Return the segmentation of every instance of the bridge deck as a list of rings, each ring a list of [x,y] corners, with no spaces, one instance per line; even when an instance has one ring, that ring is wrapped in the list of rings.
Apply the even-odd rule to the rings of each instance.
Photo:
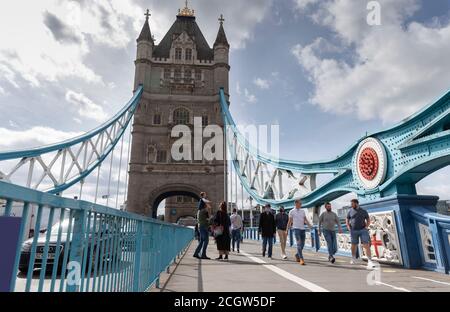
[[[241,254],[231,253],[229,262],[213,260],[197,260],[192,255],[197,244],[195,240],[177,265],[171,268],[172,274],[161,276],[160,289],[151,289],[152,292],[233,292],[260,291],[289,292],[328,291],[350,291],[397,292],[418,291],[425,292],[450,291],[450,276],[433,272],[418,270],[408,270],[395,266],[382,265],[380,270],[381,274],[380,283],[372,286],[368,285],[367,278],[369,272],[364,265],[349,265],[349,258],[339,257],[334,265],[328,262],[324,253],[305,252],[306,266],[301,266],[293,260],[295,248],[288,248],[289,260],[281,260],[279,245],[274,246],[274,260],[260,257],[260,242],[246,241],[241,246]],[[211,240],[208,249],[208,256],[215,258],[218,254],[213,240]]]

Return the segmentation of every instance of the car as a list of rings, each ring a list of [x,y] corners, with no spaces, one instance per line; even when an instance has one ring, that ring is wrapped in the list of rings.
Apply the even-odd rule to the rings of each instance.
[[[114,254],[116,255],[115,259],[120,259],[123,249],[116,248],[116,252],[111,251],[110,244],[116,231],[112,231],[108,223],[101,226],[97,223],[95,232],[93,228],[93,219],[91,219],[91,225],[88,236],[87,251],[87,263],[91,262],[93,268],[97,257],[97,263],[100,263],[101,252],[103,248],[103,261],[114,260]],[[61,271],[64,262],[65,248],[70,249],[71,241],[67,242],[67,234],[69,226],[69,222],[66,218],[62,223],[59,222],[52,226],[48,246],[47,267],[52,267],[56,262],[56,258],[58,255],[58,271]],[[27,273],[29,269],[34,237],[23,242],[22,246],[19,267],[19,271],[23,273]],[[37,241],[35,255],[35,259],[33,269],[42,268],[42,264],[44,255],[47,233],[43,231],[44,233],[40,232]],[[60,242],[58,245],[58,234],[61,225],[61,231]],[[128,244],[120,244],[120,240],[118,246],[126,245]],[[121,239],[124,239],[125,235],[121,235]],[[66,261],[69,261],[69,254]],[[91,243],[94,238],[94,244]],[[97,248],[99,252],[97,256]],[[88,264],[85,269],[88,269]],[[93,249],[91,254],[91,247]],[[59,247],[59,253],[57,249]]]

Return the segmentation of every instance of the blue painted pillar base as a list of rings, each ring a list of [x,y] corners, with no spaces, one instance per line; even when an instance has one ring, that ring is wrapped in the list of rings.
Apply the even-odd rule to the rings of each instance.
[[[402,258],[403,266],[411,269],[416,268],[420,268],[424,266],[424,261],[420,251],[422,247],[419,238],[416,222],[411,211],[413,209],[420,209],[431,213],[436,211],[436,205],[439,198],[435,196],[401,195],[396,195],[360,205],[370,213],[394,211],[398,236]]]

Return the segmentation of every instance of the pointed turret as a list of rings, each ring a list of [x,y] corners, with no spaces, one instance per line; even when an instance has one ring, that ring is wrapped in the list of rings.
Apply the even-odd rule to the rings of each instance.
[[[223,24],[225,20],[222,14],[219,19],[220,25],[216,40],[213,47],[214,53],[215,71],[215,89],[218,90],[222,87],[225,89],[225,93],[228,94],[229,80],[228,82],[230,68],[229,63],[229,56],[230,46],[226,36]]]
[[[215,47],[218,45],[223,45],[227,47],[229,47],[230,46],[227,39],[223,25],[223,22],[226,20],[222,17],[224,16],[222,14],[219,19],[220,23],[219,31],[218,32],[214,46]]]
[[[143,41],[154,42],[153,37],[151,33],[149,22],[149,18],[151,15],[149,12],[148,8],[147,11],[145,15],[146,16],[146,20],[139,36],[137,40],[137,42]]]
[[[135,82],[135,90],[139,84],[144,84],[145,79],[145,74],[151,70],[150,62],[152,58],[154,46],[154,40],[150,31],[149,18],[151,15],[148,9],[145,14],[146,20],[143,27],[141,32],[137,40],[137,55],[135,65],[136,65]]]

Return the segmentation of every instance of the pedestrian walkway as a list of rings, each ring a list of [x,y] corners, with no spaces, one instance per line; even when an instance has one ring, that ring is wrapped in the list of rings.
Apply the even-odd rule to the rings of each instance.
[[[267,258],[262,258],[260,252],[260,243],[255,241],[246,241],[241,246],[241,254],[231,253],[229,262],[214,260],[198,260],[192,256],[198,242],[194,241],[186,253],[177,264],[171,267],[171,274],[161,275],[160,288],[150,290],[154,292],[241,292],[255,291],[290,292],[321,292],[328,291],[333,292],[340,291],[403,292],[418,291],[425,292],[450,291],[450,276],[433,272],[418,270],[408,270],[395,266],[381,265],[378,282],[369,285],[367,281],[368,275],[375,276],[376,272],[366,270],[365,263],[358,265],[349,265],[349,258],[339,257],[334,265],[329,263],[325,254],[305,251],[306,266],[302,266],[294,261],[295,248],[288,248],[288,260],[281,260],[279,245],[274,245],[274,258],[271,260]],[[215,259],[218,255],[212,239],[208,248],[208,256]]]

